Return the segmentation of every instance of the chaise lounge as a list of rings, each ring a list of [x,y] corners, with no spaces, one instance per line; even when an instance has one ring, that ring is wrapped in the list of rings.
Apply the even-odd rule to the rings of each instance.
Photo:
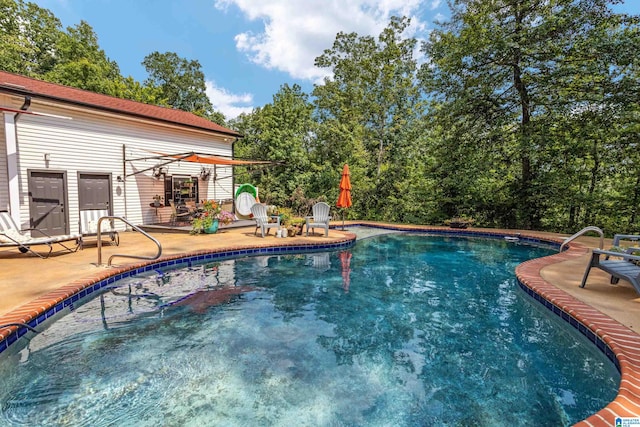
[[[90,210],[80,210],[80,232],[82,236],[80,247],[81,251],[83,248],[87,237],[93,237],[97,238],[98,224],[100,218],[102,217],[109,216],[109,211],[106,209],[94,209]],[[111,245],[119,246],[119,235],[113,225],[112,221],[103,221],[101,227],[101,236],[109,236]]]
[[[75,252],[82,243],[82,235],[79,233],[52,236],[41,230],[33,228],[21,230],[7,211],[0,211],[0,248],[13,247],[17,248],[22,253],[30,252],[41,258],[48,258],[53,250],[53,244],[57,243],[70,252]],[[48,246],[49,250],[47,254],[43,255],[31,249],[31,246],[44,245]],[[70,241],[76,240],[76,244],[74,248],[69,247],[62,242]],[[43,235],[39,237],[33,237],[27,232],[35,232]]]
[[[593,267],[598,268],[612,275],[611,284],[617,284],[620,279],[629,281],[634,287],[639,294],[640,292],[640,255],[633,255],[640,252],[640,247],[630,247],[623,252],[607,251],[594,248],[591,259],[584,274],[580,287],[584,288],[590,271]],[[621,239],[625,239],[637,241],[640,236],[630,235],[614,235],[614,246],[618,246]],[[606,259],[600,259],[603,254]],[[616,257],[616,259],[610,259],[610,257]]]

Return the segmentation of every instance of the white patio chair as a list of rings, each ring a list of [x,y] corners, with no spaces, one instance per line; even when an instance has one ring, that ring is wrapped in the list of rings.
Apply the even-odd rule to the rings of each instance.
[[[265,229],[268,236],[270,228],[276,228],[276,229],[280,227],[280,218],[275,216],[277,222],[269,223],[269,217],[267,214],[267,210],[265,205],[257,203],[250,208],[253,218],[256,222],[256,229],[253,235],[256,235],[258,228],[260,228],[262,237],[265,237]]]
[[[83,248],[87,237],[97,237],[98,226],[98,222],[101,217],[109,216],[109,211],[106,209],[92,209],[88,210],[80,210],[80,225],[79,229],[83,238],[80,247],[81,251]],[[109,236],[111,245],[119,246],[119,234],[115,229],[112,221],[103,220],[101,224],[101,236]]]
[[[309,229],[311,228],[313,233],[315,233],[315,228],[325,228],[325,236],[328,236],[329,227],[329,223],[331,219],[329,215],[330,211],[330,208],[328,204],[324,202],[318,202],[312,207],[312,211],[313,215],[306,217],[306,235],[309,236]]]

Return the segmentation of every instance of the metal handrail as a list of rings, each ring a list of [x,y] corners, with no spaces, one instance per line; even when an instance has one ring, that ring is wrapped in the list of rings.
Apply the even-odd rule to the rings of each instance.
[[[18,326],[23,327],[37,334],[39,331],[29,325],[25,323],[17,322],[11,322],[13,323],[9,323],[0,325],[0,329],[13,326]]]
[[[134,230],[139,232],[154,242],[158,248],[158,253],[153,257],[122,254],[115,254],[111,255],[108,261],[108,266],[111,266],[112,259],[116,257],[122,257],[149,260],[156,260],[162,255],[162,248],[159,241],[140,228],[131,223],[123,217],[113,216],[103,216],[98,219],[97,228],[98,265],[102,265],[102,255],[101,251],[102,247],[101,232],[101,224],[103,220],[120,220],[131,227]]]
[[[587,232],[592,231],[597,232],[600,236],[599,249],[603,249],[604,243],[604,235],[603,231],[599,228],[595,226],[589,226],[584,228],[570,237],[566,238],[560,247],[560,252],[562,252],[565,246],[570,242],[579,237]]]

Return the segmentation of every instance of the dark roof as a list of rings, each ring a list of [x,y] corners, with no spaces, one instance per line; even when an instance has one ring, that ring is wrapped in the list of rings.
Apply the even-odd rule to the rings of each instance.
[[[240,137],[239,133],[224,127],[191,113],[180,110],[157,106],[119,98],[61,85],[6,72],[0,70],[0,90],[22,95],[48,99],[96,109],[175,124]]]

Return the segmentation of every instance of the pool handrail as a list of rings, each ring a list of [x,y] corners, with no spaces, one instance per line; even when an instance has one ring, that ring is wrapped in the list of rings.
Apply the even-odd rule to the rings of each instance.
[[[23,327],[29,330],[34,333],[38,334],[40,331],[37,330],[31,326],[26,323],[20,322],[13,322],[9,323],[0,325],[0,329],[8,327],[15,326]]]
[[[603,231],[599,228],[595,226],[588,226],[579,231],[573,235],[569,237],[564,240],[560,247],[559,252],[562,252],[565,246],[566,245],[578,237],[579,237],[587,232],[592,231],[597,232],[600,236],[599,249],[603,249],[604,243],[604,235]]]
[[[102,266],[102,255],[101,251],[102,247],[101,232],[102,232],[101,223],[105,220],[119,220],[130,226],[134,230],[139,232],[146,237],[154,242],[158,246],[158,251],[156,255],[151,257],[147,256],[142,256],[122,254],[114,254],[109,257],[107,265],[110,266],[114,257],[122,257],[149,260],[156,260],[162,255],[162,247],[159,241],[140,228],[130,222],[123,217],[115,216],[103,216],[98,219],[97,228],[97,237],[98,259],[97,264]]]

